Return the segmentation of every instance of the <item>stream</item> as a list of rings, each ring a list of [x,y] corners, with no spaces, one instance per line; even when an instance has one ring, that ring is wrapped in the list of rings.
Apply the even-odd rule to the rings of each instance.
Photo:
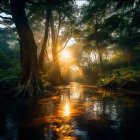
[[[108,90],[102,89],[95,86],[87,85],[82,85],[78,83],[71,83],[70,85],[57,87],[57,93],[52,93],[52,95],[44,97],[37,99],[9,99],[5,98],[0,100],[0,140],[140,140],[140,93],[134,93],[118,90],[119,91]]]

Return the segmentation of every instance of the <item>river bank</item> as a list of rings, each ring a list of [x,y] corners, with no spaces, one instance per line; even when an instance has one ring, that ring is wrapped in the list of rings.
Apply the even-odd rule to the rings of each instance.
[[[102,78],[98,81],[98,83],[100,86],[112,89],[124,89],[134,91],[140,91],[140,66],[137,66],[133,67],[128,67],[124,68],[116,69],[113,70],[112,73],[107,74]]]

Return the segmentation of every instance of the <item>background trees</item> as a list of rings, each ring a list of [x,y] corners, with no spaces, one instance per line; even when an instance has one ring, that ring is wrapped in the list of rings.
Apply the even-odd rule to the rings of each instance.
[[[52,50],[53,64],[53,74],[52,80],[54,84],[55,81],[55,84],[59,84],[63,82],[62,80],[61,73],[59,66],[59,60],[58,56],[60,51],[62,48],[60,47],[58,51],[58,42],[59,38],[62,24],[64,29],[64,21],[68,21],[71,17],[69,18],[72,14],[73,5],[73,1],[66,0],[62,2],[60,1],[53,1],[53,2],[48,0],[44,1],[26,1],[24,0],[20,1],[14,0],[10,0],[12,1],[2,1],[1,6],[2,4],[2,9],[0,9],[3,16],[3,12],[7,14],[12,15],[12,17],[5,17],[1,16],[4,20],[1,21],[4,22],[5,18],[7,20],[13,20],[15,24],[19,38],[18,40],[20,45],[20,60],[21,70],[20,79],[18,83],[18,92],[21,93],[25,93],[23,94],[29,93],[31,94],[35,92],[36,94],[41,91],[40,90],[39,78],[40,76],[39,71],[44,68],[45,55],[45,51],[47,43],[48,37],[50,38],[49,43],[51,43]],[[39,26],[38,25],[37,23],[33,23],[36,19],[41,22],[41,27],[46,19],[45,26],[46,26],[44,38],[43,42],[41,46],[42,48],[37,47],[37,45],[38,41],[36,37],[37,35],[35,27]],[[43,17],[45,12],[46,12],[46,18],[41,18]],[[40,7],[36,7],[33,7],[37,5]],[[37,8],[37,12],[34,10]],[[64,12],[65,9],[68,12]],[[40,54],[38,58],[38,56],[39,52]],[[39,57],[39,62],[38,60]]]
[[[102,0],[98,1],[94,0],[89,0],[82,8],[82,12],[81,14],[83,26],[83,36],[84,44],[85,48],[92,48],[90,50],[97,54],[100,64],[100,71],[102,74],[105,69],[102,64],[107,65],[106,61],[112,63],[113,57],[118,53],[119,53],[118,57],[118,61],[120,56],[121,61],[123,61],[123,65],[128,64],[129,66],[139,62],[135,60],[138,59],[138,56],[135,50],[136,50],[136,46],[138,47],[140,43],[138,38],[139,34],[139,25],[137,24],[139,12],[138,8],[139,2],[140,1],[128,1],[130,2],[122,1],[123,2],[117,1],[109,1],[111,0],[106,1]]]

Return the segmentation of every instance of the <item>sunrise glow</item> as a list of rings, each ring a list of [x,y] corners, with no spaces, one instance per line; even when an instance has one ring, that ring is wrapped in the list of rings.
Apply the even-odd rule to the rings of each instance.
[[[61,57],[62,61],[64,59],[71,59],[71,53],[67,50],[63,50],[61,53]]]

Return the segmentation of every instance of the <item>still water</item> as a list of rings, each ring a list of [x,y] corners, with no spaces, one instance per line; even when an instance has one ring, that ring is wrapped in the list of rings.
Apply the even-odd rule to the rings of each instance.
[[[38,99],[0,99],[0,140],[107,140],[140,140],[140,94],[133,93],[129,93],[122,91],[114,91],[99,89],[93,86],[81,85],[77,83],[73,83],[70,85],[62,87],[58,87],[57,93],[52,93],[51,97],[45,97]]]

